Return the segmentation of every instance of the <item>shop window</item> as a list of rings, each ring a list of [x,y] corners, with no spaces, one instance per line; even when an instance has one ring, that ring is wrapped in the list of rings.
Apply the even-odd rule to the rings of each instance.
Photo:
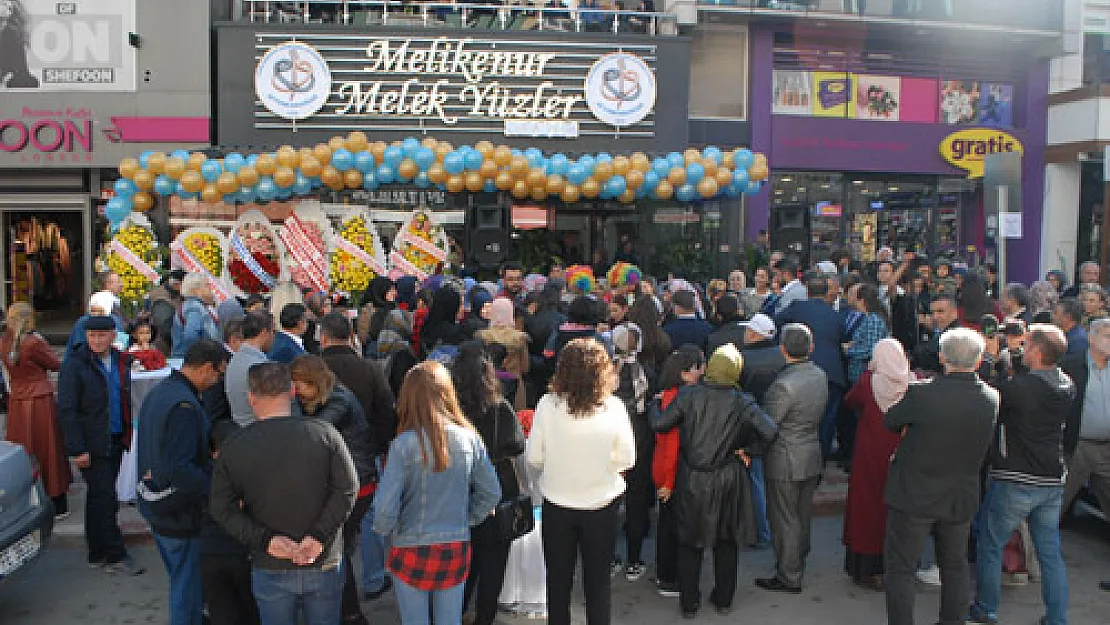
[[[727,29],[717,30],[710,27],[700,28],[694,32],[690,70],[690,117],[746,119],[748,52],[747,31],[731,24]]]
[[[1083,57],[1083,84],[1088,85],[1105,84],[1110,83],[1110,35],[1097,33],[1095,34],[1086,34],[1084,38]]]

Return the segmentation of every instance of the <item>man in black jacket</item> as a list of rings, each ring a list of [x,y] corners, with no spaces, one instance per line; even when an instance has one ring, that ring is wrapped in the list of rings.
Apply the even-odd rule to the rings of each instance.
[[[716,306],[716,312],[722,324],[708,336],[706,353],[712,355],[717,348],[727,343],[731,343],[738,350],[743,350],[745,342],[746,330],[746,325],[743,321],[741,305],[737,296],[731,293],[727,293],[718,299]]]
[[[744,359],[744,365],[740,380],[742,389],[751,394],[762,406],[765,394],[787,363],[786,358],[775,339],[776,331],[774,323],[768,316],[761,313],[752,317],[745,330],[744,345],[739,348]]]
[[[83,340],[64,361],[59,375],[58,410],[59,423],[64,434],[67,454],[81,472],[87,486],[85,528],[89,564],[111,573],[140,574],[145,571],[127,553],[117,519],[118,505],[116,482],[124,450],[130,446],[132,431],[130,397],[130,358],[112,347],[117,332],[114,318],[104,315],[93,315],[86,318]]]
[[[1062,452],[1062,432],[1075,395],[1074,383],[1056,366],[1068,347],[1063,331],[1053,326],[1036,323],[1031,327],[1026,339],[1025,360],[1030,370],[996,384],[1001,398],[997,435],[990,458],[991,484],[987,494],[977,545],[977,594],[969,618],[976,622],[996,622],[1000,597],[1003,548],[1015,529],[1027,518],[1042,570],[1042,585],[1046,608],[1045,625],[1066,625],[1068,584],[1060,544],[1059,525],[1065,470]]]
[[[1067,509],[1081,487],[1089,481],[1102,509],[1110,512],[1110,402],[1105,399],[1110,388],[1110,319],[1092,320],[1088,339],[1089,347],[1087,352],[1066,357],[1061,367],[1076,385],[1076,399],[1068,416],[1063,443],[1064,452],[1068,459],[1068,473],[1063,496],[1063,510]]]
[[[969,603],[967,548],[971,522],[980,504],[980,470],[994,433],[999,403],[998,392],[984,384],[977,375],[985,345],[983,338],[971,329],[958,328],[946,331],[940,338],[940,359],[946,369],[943,375],[925,382],[912,383],[901,401],[888,410],[883,423],[892,432],[905,433],[891,463],[885,494],[888,516],[884,550],[886,598],[888,625],[912,625],[916,590],[915,574],[926,536],[932,531],[937,536],[937,560],[942,573],[940,625],[963,624]]]
[[[209,419],[202,405],[200,395],[217,383],[226,365],[228,354],[221,344],[209,339],[199,339],[187,349],[182,367],[154,387],[148,395],[140,411],[137,460],[139,508],[142,515],[149,522],[170,583],[170,624],[190,625],[201,622],[203,609],[199,536],[209,493],[210,465],[208,437]]]
[[[946,294],[939,294],[934,297],[929,304],[930,318],[932,325],[932,335],[929,341],[920,344],[911,351],[911,364],[913,369],[934,373],[941,373],[945,370],[940,359],[940,338],[946,331],[959,327],[958,316],[958,306],[953,296]]]
[[[338,623],[341,619],[342,543],[340,531],[354,504],[358,488],[357,472],[343,439],[333,426],[320,420],[291,417],[292,383],[287,364],[267,362],[252,365],[248,374],[248,399],[257,420],[226,442],[212,472],[211,516],[233,537],[249,546],[253,558],[252,581],[263,623],[284,623],[300,608],[316,622]]]

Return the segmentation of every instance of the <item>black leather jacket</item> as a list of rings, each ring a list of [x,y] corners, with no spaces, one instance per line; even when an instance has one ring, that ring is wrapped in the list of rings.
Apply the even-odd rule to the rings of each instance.
[[[360,486],[379,481],[375,460],[376,447],[373,434],[360,404],[352,392],[345,387],[337,385],[328,400],[313,413],[308,413],[301,404],[304,415],[330,423],[338,430],[347,446],[355,466]]]

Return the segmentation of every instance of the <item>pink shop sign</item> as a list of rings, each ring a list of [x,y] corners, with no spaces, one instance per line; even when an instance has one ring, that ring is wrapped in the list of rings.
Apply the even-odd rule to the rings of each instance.
[[[87,108],[69,108],[58,110],[37,110],[24,106],[19,117],[0,117],[0,151],[19,154],[21,162],[34,164],[59,162],[74,163],[91,162],[94,145],[93,113]]]

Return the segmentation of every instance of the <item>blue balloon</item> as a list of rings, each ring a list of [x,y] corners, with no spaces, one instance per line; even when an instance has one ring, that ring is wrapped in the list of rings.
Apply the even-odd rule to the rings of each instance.
[[[705,167],[699,163],[695,162],[690,164],[686,168],[686,174],[687,184],[695,185],[703,179],[705,174]]]
[[[141,153],[139,157],[139,163],[143,169],[147,169],[149,166],[149,160],[150,156],[154,154],[154,151],[148,150]]]
[[[237,193],[239,201],[243,203],[251,203],[255,201],[256,197],[256,191],[254,187],[242,186]]]
[[[419,188],[429,188],[431,185],[431,181],[426,172],[422,171],[416,175],[413,181],[415,185]]]
[[[685,159],[683,155],[677,152],[669,152],[666,158],[672,167],[685,167]]]
[[[653,159],[652,166],[652,171],[656,174],[659,179],[664,178],[668,175],[671,168],[671,163],[667,158],[660,157]]]
[[[427,147],[421,146],[415,153],[413,157],[414,161],[421,170],[425,171],[431,167],[435,162],[435,153],[433,149]]]
[[[602,152],[596,156],[596,163],[608,162],[612,162],[612,157],[609,153]]]
[[[679,187],[675,193],[676,198],[681,202],[692,202],[697,196],[696,188],[690,184],[684,184]]]
[[[445,171],[449,174],[456,175],[462,173],[465,168],[464,158],[456,151],[447,154],[444,158],[443,166]]]
[[[623,176],[618,175],[614,175],[606,181],[604,187],[607,194],[613,197],[617,197],[624,193],[627,188],[627,183]]]
[[[549,175],[554,174],[566,176],[569,170],[569,159],[563,154],[559,153],[552,156],[548,161],[547,172]]]
[[[272,178],[267,176],[260,179],[256,186],[256,190],[258,198],[263,201],[271,201],[277,196],[278,189]]]
[[[390,146],[385,149],[383,159],[384,164],[394,167],[398,166],[402,161],[404,157],[402,149],[396,146]]]
[[[190,155],[190,153],[186,150],[176,150],[171,152],[170,156],[179,158],[185,161],[187,161]]]
[[[218,161],[212,159],[208,159],[201,166],[201,173],[206,182],[212,183],[216,181],[223,172],[223,168]]]
[[[323,184],[319,176],[308,177],[312,189],[318,189],[322,188]]]
[[[762,183],[758,181],[753,181],[749,180],[744,190],[744,194],[751,196],[758,194],[762,189]]]
[[[662,178],[653,170],[644,173],[644,180],[640,188],[650,191],[654,190]]]
[[[475,150],[471,150],[466,153],[464,160],[465,169],[472,171],[477,171],[481,166],[484,160],[482,154]]]
[[[375,159],[372,153],[364,150],[354,155],[354,167],[361,172],[366,173],[373,171],[376,167]]]
[[[375,190],[379,187],[379,183],[375,172],[369,172],[364,175],[363,180],[363,185],[362,185],[365,190],[371,191]]]
[[[751,165],[754,160],[754,156],[750,149],[740,148],[735,151],[734,156],[734,162],[735,168],[739,170],[741,169],[746,170]]]
[[[635,195],[636,199],[643,199],[647,197],[649,193],[649,189],[644,186],[641,186],[636,190]]]
[[[749,181],[749,175],[747,169],[738,169],[733,172],[732,183],[735,186],[742,189],[746,187]]]
[[[227,172],[236,173],[247,163],[246,159],[240,154],[236,152],[233,152],[226,155],[224,159],[224,168]]]
[[[540,152],[537,149],[536,152],[531,154],[526,154],[526,158],[528,159],[530,167],[535,168],[546,168],[546,160]]]
[[[495,181],[491,180],[486,180],[483,186],[483,192],[490,193],[494,193],[498,191]]]
[[[292,187],[288,187],[284,188],[283,187],[279,187],[276,194],[276,198],[282,200],[288,199],[292,197],[293,193]]]
[[[133,181],[125,178],[121,178],[116,180],[113,186],[116,196],[124,198],[131,198],[138,190]]]
[[[743,193],[744,189],[740,187],[733,183],[730,183],[724,187],[725,195],[730,198],[736,198],[740,197]]]
[[[309,178],[298,172],[294,184],[292,188],[297,195],[306,195],[312,192],[312,183]]]
[[[580,185],[586,181],[589,177],[589,174],[585,166],[579,163],[574,164],[569,166],[566,173],[567,180],[576,185]]]
[[[516,148],[511,148],[511,155],[514,156],[519,156],[523,155],[523,153],[520,149]]]
[[[165,196],[172,195],[176,187],[174,180],[163,174],[156,177],[153,187],[155,192],[160,195]]]
[[[335,167],[335,169],[341,172],[344,172],[354,167],[355,162],[354,155],[346,149],[340,148],[335,151],[331,157],[331,165]]]
[[[418,150],[422,147],[420,141],[413,137],[409,137],[404,140],[401,147],[402,151],[404,157],[412,159]]]
[[[578,164],[584,167],[587,173],[587,177],[593,174],[594,168],[596,164],[596,159],[588,155],[584,155],[578,159],[577,164]]]
[[[702,155],[705,159],[710,160],[719,165],[722,160],[722,152],[717,146],[708,146],[703,149]]]
[[[130,198],[117,196],[110,199],[105,208],[105,216],[109,221],[112,226],[113,230],[118,229],[119,224],[130,214],[132,206]]]
[[[395,170],[388,165],[384,164],[379,166],[376,173],[377,180],[379,184],[389,184],[395,181],[396,176],[395,174]]]
[[[524,155],[530,162],[537,158],[542,160],[543,156],[542,151],[537,148],[529,148],[524,151]]]

